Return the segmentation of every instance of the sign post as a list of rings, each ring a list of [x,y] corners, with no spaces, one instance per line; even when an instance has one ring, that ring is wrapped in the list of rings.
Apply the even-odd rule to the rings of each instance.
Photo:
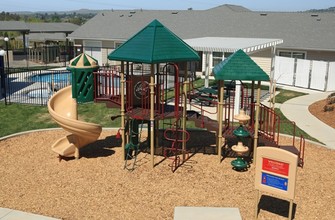
[[[290,203],[288,219],[292,220],[293,201],[295,194],[296,176],[298,161],[298,156],[290,152],[283,149],[271,147],[261,147],[257,149],[256,161],[255,188],[257,191],[255,213],[256,220],[258,216],[258,205],[260,197],[260,192],[264,192],[288,199]]]

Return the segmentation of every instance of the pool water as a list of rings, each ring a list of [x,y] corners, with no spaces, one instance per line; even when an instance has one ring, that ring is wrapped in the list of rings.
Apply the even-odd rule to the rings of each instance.
[[[34,82],[47,82],[52,83],[67,82],[71,82],[71,72],[67,72],[63,73],[48,73],[32,76],[30,79]]]
[[[49,90],[47,89],[35,89],[37,90],[32,90],[27,93],[27,96],[30,98],[49,98],[49,97],[51,94]]]

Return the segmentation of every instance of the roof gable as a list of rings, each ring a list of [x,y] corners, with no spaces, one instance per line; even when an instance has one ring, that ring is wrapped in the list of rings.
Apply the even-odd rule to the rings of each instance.
[[[110,60],[127,61],[145,63],[158,63],[169,62],[188,61],[199,60],[200,58],[196,51],[194,50],[181,39],[158,21],[155,19],[149,24],[123,44],[118,48],[108,55],[108,59]]]
[[[240,49],[226,59],[215,66],[213,70],[215,80],[236,80],[265,81],[269,81],[269,76],[250,58],[244,51]]]

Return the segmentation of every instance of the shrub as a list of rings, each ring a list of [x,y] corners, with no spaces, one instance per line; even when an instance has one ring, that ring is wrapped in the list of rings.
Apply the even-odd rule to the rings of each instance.
[[[334,110],[334,106],[330,105],[325,105],[323,109],[325,113],[326,112],[329,111],[333,111]]]
[[[328,97],[327,100],[327,104],[330,105],[335,103],[335,96],[333,97]]]
[[[332,93],[328,96],[328,98],[335,97],[335,92]]]

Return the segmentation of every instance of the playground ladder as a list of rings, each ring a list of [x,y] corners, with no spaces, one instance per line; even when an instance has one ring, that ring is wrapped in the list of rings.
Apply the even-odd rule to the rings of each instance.
[[[171,147],[164,149],[164,157],[172,160],[172,162],[170,165],[172,172],[175,172],[176,169],[189,158],[189,154],[187,150],[184,150],[180,148],[180,144],[188,141],[190,137],[190,136],[189,132],[185,130],[179,129],[176,127],[174,128],[167,128],[164,132],[164,138],[169,141],[171,142]],[[182,155],[182,162],[180,159],[180,155]],[[183,139],[184,134],[185,135],[185,139]],[[170,132],[173,135],[169,135]],[[172,156],[170,155],[172,152]]]

